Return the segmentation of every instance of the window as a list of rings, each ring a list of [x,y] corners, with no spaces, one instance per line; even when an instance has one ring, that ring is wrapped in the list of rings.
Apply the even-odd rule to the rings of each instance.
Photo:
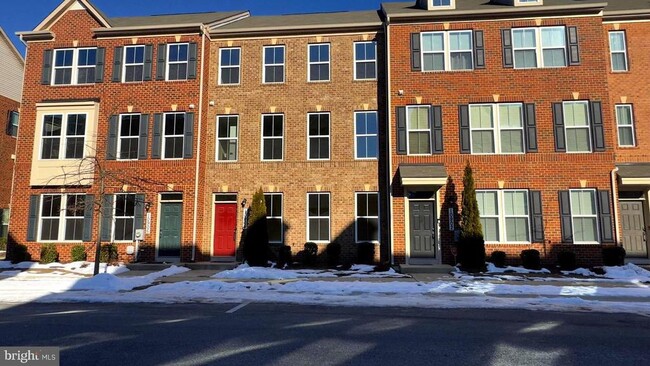
[[[635,147],[635,133],[632,108],[633,105],[627,104],[625,105],[616,105],[616,114],[618,130],[618,136],[619,146],[624,147]]]
[[[241,48],[225,48],[220,50],[220,65],[219,72],[220,76],[219,79],[219,84],[223,85],[228,84],[240,84],[240,74]]]
[[[564,121],[566,141],[566,152],[591,152],[590,135],[590,124],[587,101],[580,101],[576,102],[563,102],[564,116]]]
[[[118,160],[134,160],[138,159],[139,140],[140,130],[140,120],[141,116],[138,114],[120,115],[118,147]]]
[[[43,195],[41,205],[40,232],[39,241],[81,241],[83,237],[83,232],[85,205],[85,195],[71,195]]]
[[[167,80],[186,80],[188,76],[189,44],[169,44],[167,52],[168,54],[167,71]]]
[[[613,31],[609,33],[609,39],[611,58],[611,63],[612,71],[627,71],[628,69],[627,53],[626,38],[624,31]]]
[[[281,193],[270,193],[264,194],[267,213],[267,227],[269,242],[272,243],[283,243],[283,216],[282,218],[283,210],[283,197]]]
[[[136,194],[117,194],[115,197],[114,225],[113,236],[113,241],[133,241],[134,235],[135,218]]]
[[[311,242],[328,242],[330,239],[330,193],[308,193],[308,206],[307,208],[308,224],[307,240]]]
[[[570,190],[571,210],[574,243],[578,244],[583,243],[599,243],[598,232],[598,213],[596,205],[596,198],[594,190]]]
[[[379,197],[378,193],[356,193],[356,242],[377,242],[379,239]]]
[[[364,80],[368,79],[373,80],[377,78],[377,61],[376,42],[358,42],[354,43],[355,77],[354,75],[355,80]]]
[[[238,124],[239,116],[217,116],[217,154],[216,161],[236,161],[238,158]]]
[[[95,78],[97,50],[96,48],[82,48],[80,49],[60,49],[54,51],[54,65],[53,69],[54,75],[54,85],[66,85],[91,84],[95,82]]]
[[[285,58],[285,46],[268,46],[263,48],[264,58],[263,73],[264,73],[263,77],[264,83],[280,83],[284,82]]]
[[[69,114],[67,115],[45,115],[44,118],[42,140],[41,159],[47,160],[58,159],[81,159],[84,155],[85,134],[87,114]],[[66,121],[66,125],[63,125],[64,116]],[[61,152],[65,152],[62,156]]]
[[[273,115],[262,115],[262,160],[283,160],[283,134],[284,116],[280,114]]]
[[[8,234],[8,227],[10,215],[10,210],[8,209],[0,209],[0,214],[2,222],[1,224],[0,231],[0,237],[6,239]]]
[[[426,155],[431,154],[431,138],[430,122],[429,114],[431,109],[427,106],[407,106],[407,130],[408,134],[407,143],[407,150],[409,155]]]
[[[330,158],[330,117],[329,113],[315,113],[311,114],[308,114],[308,160],[326,160]]]
[[[377,112],[373,111],[371,112],[355,112],[355,134],[356,138],[355,143],[355,157],[358,159],[376,159],[378,156],[378,141],[377,137],[378,131]]]
[[[512,29],[512,33],[514,57],[514,68],[561,67],[567,66],[566,43],[566,32],[565,27],[545,27],[541,28],[524,28]]]
[[[163,144],[163,155],[164,159],[183,159],[184,139],[185,117],[185,113],[168,113],[164,115]]]
[[[144,61],[145,45],[139,46],[126,46],[124,52],[125,56],[124,63],[123,82],[142,82],[144,79]]]
[[[493,191],[477,191],[476,193],[483,233],[486,242],[497,243],[529,243],[531,238],[528,199],[528,191],[524,190],[495,190]]]
[[[309,51],[308,72],[308,81],[330,81],[330,44],[308,44]]]
[[[452,4],[452,0],[432,0],[432,3],[434,7],[450,7]]]
[[[422,71],[429,71],[473,70],[473,54],[472,31],[450,31],[448,32],[426,32],[421,34],[422,54]]]
[[[471,146],[473,154],[492,154],[496,153],[503,154],[524,153],[523,108],[522,104],[480,104],[478,105],[470,105],[470,114]]]
[[[7,134],[13,137],[17,137],[19,122],[19,113],[15,111],[11,111],[10,113],[9,111],[9,118],[7,126]]]

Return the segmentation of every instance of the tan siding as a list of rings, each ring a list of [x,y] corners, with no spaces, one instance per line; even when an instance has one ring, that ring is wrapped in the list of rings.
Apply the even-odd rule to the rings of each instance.
[[[0,69],[0,80],[3,80],[0,84],[0,94],[16,101],[21,101],[22,94],[23,74],[23,65],[17,58],[11,46],[4,37],[0,37],[0,58],[2,65]]]

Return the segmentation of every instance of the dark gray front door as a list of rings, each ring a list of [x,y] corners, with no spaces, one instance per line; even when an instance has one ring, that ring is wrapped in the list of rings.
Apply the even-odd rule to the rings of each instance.
[[[430,201],[410,201],[410,258],[436,258],[436,245],[435,241],[436,235],[435,225],[436,219],[434,202]]]
[[[643,211],[643,201],[621,201],[621,215],[623,227],[623,244],[628,256],[635,257],[648,257],[648,249],[646,241],[644,214]]]
[[[161,203],[160,224],[160,229],[158,252],[158,257],[180,257],[181,241],[182,211],[182,203]]]

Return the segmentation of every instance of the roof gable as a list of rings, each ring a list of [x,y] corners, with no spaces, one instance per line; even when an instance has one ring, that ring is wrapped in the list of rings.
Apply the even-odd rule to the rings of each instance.
[[[61,4],[44,19],[34,30],[34,32],[45,31],[49,30],[51,26],[57,22],[67,11],[74,10],[85,10],[103,26],[107,28],[111,27],[109,20],[105,15],[88,0],[64,0]]]
[[[14,44],[2,28],[1,26],[0,28],[0,39],[6,43],[8,48],[12,50],[12,51],[16,57],[20,62],[20,63],[24,65],[24,60],[23,56],[17,49]]]

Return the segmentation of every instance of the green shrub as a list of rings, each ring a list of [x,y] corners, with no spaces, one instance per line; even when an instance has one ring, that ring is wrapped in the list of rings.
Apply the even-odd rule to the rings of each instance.
[[[3,237],[0,237],[0,251],[6,251],[7,249],[7,238]]]
[[[461,265],[464,269],[472,271],[481,271],[485,269],[485,246],[480,219],[478,204],[476,197],[475,185],[472,168],[468,160],[464,171],[463,182],[464,190],[463,188],[461,219],[461,232],[458,247],[458,254]]]
[[[243,253],[245,261],[251,266],[263,267],[267,266],[270,251],[267,227],[265,198],[263,190],[260,188],[253,196],[250,209],[249,224],[243,239]]]
[[[541,270],[541,261],[540,252],[531,248],[530,250],[523,250],[520,255],[522,262],[524,268],[534,270]]]
[[[31,261],[31,256],[28,251],[28,249],[25,245],[19,244],[16,244],[12,245],[11,250],[8,254],[10,254],[9,258],[13,264],[27,261]]]
[[[500,268],[505,268],[506,266],[506,262],[507,256],[505,252],[501,251],[495,251],[491,253],[490,259],[491,263]]]
[[[58,261],[58,254],[57,249],[55,244],[50,243],[48,244],[43,244],[41,248],[40,258],[40,263],[42,264],[46,264],[53,263]]]
[[[306,266],[313,266],[316,264],[318,252],[318,245],[312,242],[308,242],[304,244],[304,249],[302,252],[302,263]]]
[[[375,244],[370,242],[362,242],[357,245],[357,263],[362,264],[371,265],[375,263]]]
[[[624,248],[616,246],[618,247],[609,247],[603,248],[602,252],[603,256],[603,264],[606,266],[623,266],[625,263],[626,252]]]
[[[577,267],[576,257],[575,253],[568,251],[562,251],[558,253],[558,266],[559,266],[561,270],[571,271],[576,269]]]
[[[281,269],[285,268],[285,266],[290,265],[292,262],[292,254],[291,247],[287,245],[283,245],[279,250],[277,265],[276,266]]]
[[[118,260],[118,250],[116,245],[114,244],[105,244],[101,246],[100,261],[102,263],[115,264]]]
[[[82,245],[76,245],[71,248],[71,258],[73,262],[86,261],[87,257],[86,250],[84,246]]]
[[[341,247],[340,243],[336,242],[332,242],[327,245],[326,250],[327,260],[327,264],[329,268],[334,268],[340,264],[341,252]]]

